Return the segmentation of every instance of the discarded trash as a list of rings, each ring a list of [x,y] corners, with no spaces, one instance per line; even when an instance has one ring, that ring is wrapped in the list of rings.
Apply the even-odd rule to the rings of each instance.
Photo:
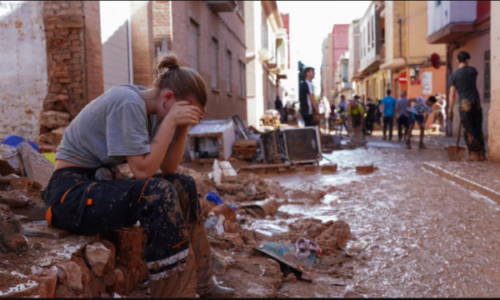
[[[311,251],[316,251],[319,257],[320,255],[321,257],[321,249],[317,244],[306,239],[302,237],[295,242],[296,250],[295,257],[299,260],[301,260],[307,258],[311,253]]]
[[[208,201],[215,203],[217,205],[219,205],[225,202],[220,198],[220,197],[217,192],[211,191],[207,194],[207,196],[206,197]]]
[[[9,145],[10,146],[16,148],[17,146],[25,141],[25,139],[19,136],[13,135],[8,135],[3,142],[0,143],[1,144]],[[27,140],[32,147],[37,151],[39,150],[39,148],[37,144],[29,140]]]
[[[313,267],[316,256],[316,252],[311,252],[307,258],[301,259],[297,259],[294,255],[296,251],[296,247],[293,243],[277,242],[264,242],[256,249],[261,252],[262,252],[283,263],[287,265],[300,272],[305,268],[308,269]]]

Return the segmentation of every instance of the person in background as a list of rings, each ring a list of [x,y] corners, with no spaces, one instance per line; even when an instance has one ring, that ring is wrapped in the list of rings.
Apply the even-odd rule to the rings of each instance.
[[[285,121],[285,114],[283,106],[283,102],[280,100],[279,95],[276,96],[275,105],[275,109],[279,112],[280,116],[280,122],[283,124]]]
[[[314,114],[319,114],[318,105],[314,98],[314,94],[312,86],[312,81],[315,76],[315,69],[311,67],[304,68],[304,76],[305,80],[300,82],[299,89],[299,94],[300,110],[306,127],[309,126],[314,126]]]
[[[436,104],[440,109],[438,116],[436,119],[436,120],[440,120],[440,125],[442,125],[444,127],[446,123],[446,95],[438,94],[435,96],[438,101]]]
[[[347,110],[348,119],[351,126],[353,130],[360,128],[364,123],[364,116],[365,112],[363,106],[359,101],[359,96],[355,95],[353,99],[351,100]]]
[[[402,139],[406,141],[406,137],[409,130],[409,120],[408,103],[409,101],[407,97],[406,91],[402,91],[401,93],[401,97],[397,102],[396,107],[396,111],[398,130],[398,140],[400,143]],[[404,132],[403,134],[403,130],[404,128]]]
[[[348,133],[347,125],[346,123],[348,115],[347,109],[347,105],[348,106],[344,95],[340,95],[340,101],[338,106],[338,110],[341,121],[340,136],[342,132],[342,127],[344,127],[345,128],[347,133]]]
[[[380,126],[381,122],[382,115],[381,108],[381,101],[377,99],[375,102],[376,110],[376,114],[375,123],[379,124]]]
[[[285,91],[283,99],[284,104],[285,122],[286,124],[288,121],[289,109],[291,108],[291,104],[290,97],[287,91],[286,93]]]
[[[392,140],[394,120],[395,113],[396,99],[391,96],[391,91],[392,90],[388,89],[386,95],[387,96],[383,98],[381,102],[381,109],[383,116],[383,123],[384,121],[383,128],[383,140],[387,140],[387,135],[386,137],[387,128],[389,131],[389,138],[390,142]]]
[[[476,85],[476,80],[478,73],[474,67],[469,66],[470,54],[462,50],[457,56],[459,67],[451,76],[450,81],[450,93],[449,118],[453,121],[453,107],[456,91],[458,94],[459,110],[462,124],[464,131],[464,137],[468,148],[470,161],[482,161],[486,160],[485,152],[485,143],[482,129],[483,115],[480,98]]]
[[[372,99],[370,98],[368,98],[367,102],[368,102],[366,106],[367,116],[365,121],[365,125],[367,133],[372,134],[373,130],[373,126],[375,121],[377,108]]]
[[[409,122],[410,126],[407,135],[407,148],[411,150],[411,141],[412,131],[414,128],[416,121],[420,129],[420,138],[419,149],[426,149],[423,141],[425,129],[425,124],[430,113],[432,113],[433,107],[437,100],[434,96],[430,96],[427,100],[422,97],[417,97],[413,104],[411,105],[410,110],[410,117]]]

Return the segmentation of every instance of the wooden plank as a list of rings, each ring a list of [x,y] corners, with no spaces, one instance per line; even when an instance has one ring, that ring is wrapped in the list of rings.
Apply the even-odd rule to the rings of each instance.
[[[220,168],[224,170],[225,169],[233,169],[231,164],[229,163],[231,162],[225,161],[219,161],[219,164]]]
[[[44,156],[36,151],[28,142],[24,141],[20,148],[20,152],[22,159],[22,163],[26,171],[27,176],[30,180],[38,182],[45,188],[48,184],[53,172],[54,166],[51,162],[47,160]]]
[[[222,171],[220,167],[219,162],[217,159],[215,159],[213,165],[213,175],[214,181],[216,184],[217,185],[221,184],[222,180]]]
[[[258,169],[277,168],[286,168],[291,166],[291,164],[289,163],[285,163],[283,164],[265,164],[259,165],[243,166],[239,169],[242,170],[249,170]]]
[[[27,224],[23,224],[21,234],[28,236],[40,237],[54,239],[59,239],[68,235],[69,233],[68,231],[47,226],[42,224],[29,223]]]
[[[236,182],[238,178],[237,174],[232,168],[230,169],[223,169],[222,172],[222,178],[223,182]]]

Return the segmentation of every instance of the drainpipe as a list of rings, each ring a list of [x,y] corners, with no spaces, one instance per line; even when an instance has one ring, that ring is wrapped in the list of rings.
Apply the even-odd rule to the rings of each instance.
[[[450,98],[450,86],[449,82],[451,74],[452,68],[452,63],[451,44],[446,44],[446,106],[448,110],[452,109],[449,105],[451,99]],[[447,115],[446,134],[447,136],[451,137],[452,135],[452,122],[451,120]]]
[[[401,17],[399,20],[398,18],[399,28],[399,53],[400,58],[403,58],[402,51],[402,23],[403,19]]]

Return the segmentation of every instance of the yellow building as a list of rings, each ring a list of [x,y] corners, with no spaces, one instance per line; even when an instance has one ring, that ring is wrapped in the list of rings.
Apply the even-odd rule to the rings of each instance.
[[[384,1],[384,7],[381,13],[381,18],[384,22],[385,36],[383,49],[385,47],[385,59],[379,68],[392,72],[391,80],[395,96],[399,96],[400,91],[406,91],[410,98],[421,96],[426,97],[437,93],[446,94],[446,69],[445,65],[446,57],[446,49],[445,45],[432,45],[427,42],[427,11],[428,1]],[[431,66],[430,58],[433,53],[439,54],[443,64],[437,69]],[[406,82],[398,80],[403,77]]]

